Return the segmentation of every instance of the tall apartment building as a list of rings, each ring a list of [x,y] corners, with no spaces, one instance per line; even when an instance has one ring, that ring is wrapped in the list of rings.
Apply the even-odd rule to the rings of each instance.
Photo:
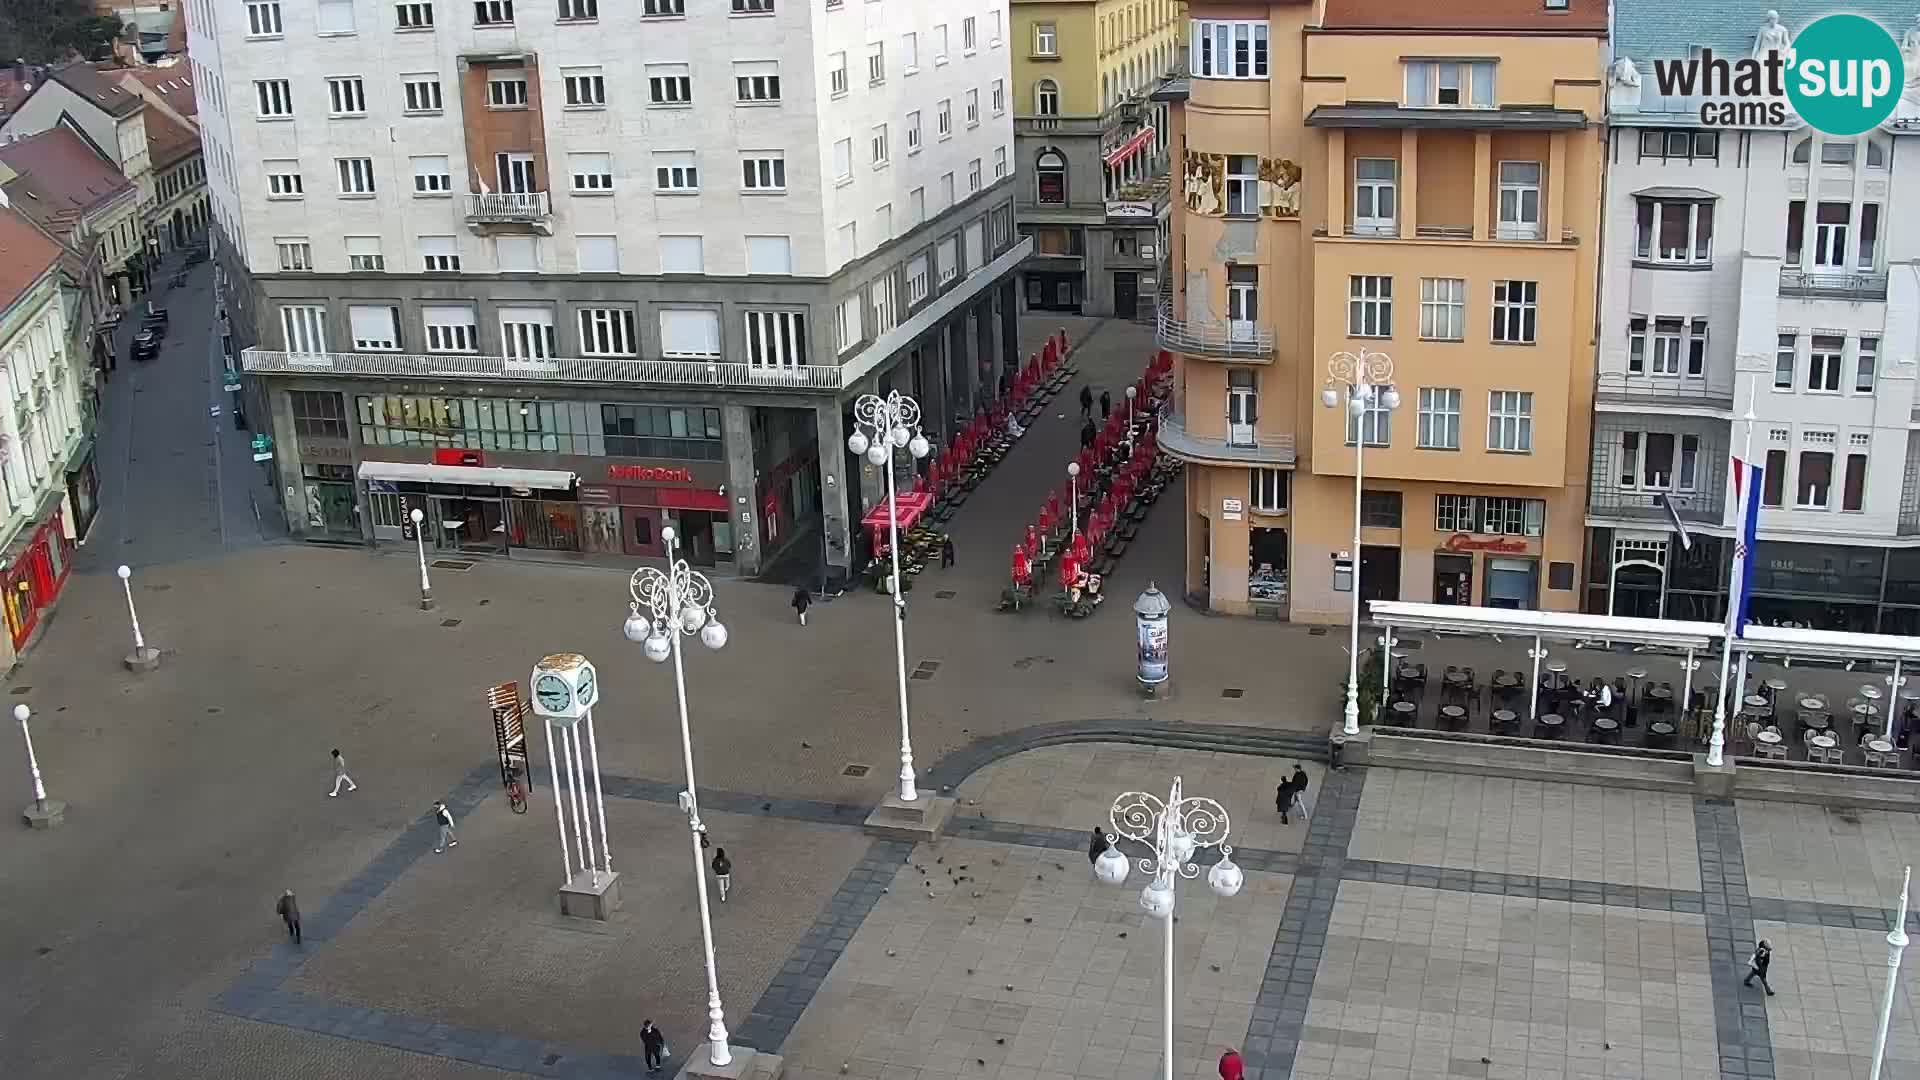
[[[1193,0],[1189,81],[1172,118],[1182,177],[1171,242],[1173,293],[1159,321],[1162,343],[1179,354],[1176,412],[1163,423],[1162,445],[1189,465],[1188,593],[1214,609],[1312,621],[1344,621],[1352,601],[1335,561],[1356,556],[1361,597],[1548,609],[1575,608],[1586,505],[1606,11],[1604,0],[1491,0],[1462,11],[1406,0],[1328,0],[1258,6]],[[1364,352],[1388,356],[1400,407],[1387,411],[1383,393],[1362,416],[1320,405],[1336,355]],[[1360,549],[1353,550],[1356,441],[1365,440]]]
[[[410,509],[423,508],[437,550],[492,553],[518,549],[623,559],[660,553],[660,528],[676,525],[693,561],[759,574],[787,555],[812,575],[856,566],[865,539],[848,525],[884,492],[883,474],[844,452],[850,402],[858,393],[897,389],[918,396],[936,440],[1017,358],[1013,269],[1027,249],[1014,235],[1008,16],[1003,0],[932,5],[834,0],[654,0],[603,6],[600,0],[253,0],[228,7],[197,0],[189,23],[234,333],[256,418],[271,423],[275,468],[290,526],[303,536],[411,541]]]
[[[1013,7],[1016,158],[1024,175],[1016,192],[1020,231],[1034,237],[1036,252],[1021,271],[1024,302],[1028,308],[1132,318],[1151,313],[1168,220],[1167,104],[1150,100],[1153,90],[1185,65],[1185,0],[1017,0]]]
[[[1754,416],[1750,459],[1765,467],[1751,610],[1754,619],[1842,630],[1920,634],[1920,438],[1916,438],[1916,352],[1920,347],[1920,217],[1895,199],[1905,174],[1920,173],[1920,34],[1911,33],[1913,5],[1869,0],[1848,6],[1908,41],[1905,97],[1887,126],[1854,138],[1831,138],[1808,127],[1705,127],[1701,97],[1663,96],[1652,65],[1712,51],[1740,60],[1760,52],[1765,10],[1719,0],[1676,7],[1651,0],[1617,0],[1609,91],[1610,134],[1586,606],[1591,611],[1704,620],[1723,618],[1735,513],[1727,453],[1748,453],[1748,411]],[[1780,5],[1780,24],[1793,34],[1829,8]],[[1677,541],[1674,518],[1691,534],[1690,551]]]

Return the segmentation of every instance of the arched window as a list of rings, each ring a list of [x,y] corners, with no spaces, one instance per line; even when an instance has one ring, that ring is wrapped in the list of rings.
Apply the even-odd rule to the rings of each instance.
[[[1111,72],[1102,73],[1102,106],[1103,110],[1114,101]]]
[[[1884,168],[1886,164],[1884,145],[1876,141],[1868,140],[1866,152],[1866,163],[1869,168]]]
[[[1791,162],[1795,164],[1807,164],[1810,160],[1812,138],[1806,138],[1795,144],[1792,150]]]
[[[1043,79],[1036,83],[1034,92],[1035,114],[1041,116],[1057,116],[1059,112],[1059,91],[1057,83],[1050,79]]]
[[[1053,148],[1046,148],[1038,154],[1035,162],[1036,182],[1036,202],[1043,204],[1065,204],[1067,200],[1067,162],[1063,154]]]

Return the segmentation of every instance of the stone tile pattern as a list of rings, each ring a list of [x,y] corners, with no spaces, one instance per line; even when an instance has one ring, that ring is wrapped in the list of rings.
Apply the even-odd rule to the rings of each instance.
[[[1739,823],[1731,801],[1700,799],[1694,805],[1709,965],[1714,997],[1714,1016],[1720,1054],[1720,1076],[1725,1080],[1773,1080],[1775,1073],[1767,1013],[1760,1003],[1759,990],[1742,988],[1745,965],[1756,943]]]
[[[1758,921],[1754,929],[1775,947],[1770,976],[1778,995],[1765,999],[1779,1080],[1853,1080],[1867,1075],[1887,976],[1886,919],[1876,931]],[[1920,991],[1920,977],[1910,962],[1904,966],[1889,1028],[1888,1051],[1882,1075],[1889,1078],[1920,1075],[1920,1021],[1916,1021],[1915,997]]]
[[[1749,885],[1755,895],[1794,901],[1809,901],[1881,909],[1900,891],[1903,867],[1920,864],[1920,814],[1832,808],[1811,804],[1746,800],[1737,803],[1738,825],[1746,856]]]
[[[1691,797],[1642,791],[1431,772],[1371,769],[1350,853],[1355,858],[1542,877],[1592,880],[1675,890],[1699,889]]]

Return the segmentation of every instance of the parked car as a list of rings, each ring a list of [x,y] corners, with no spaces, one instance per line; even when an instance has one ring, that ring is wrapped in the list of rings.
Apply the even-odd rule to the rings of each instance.
[[[170,316],[168,309],[149,305],[142,319],[142,327],[156,329],[163,337],[169,324]]]
[[[130,354],[133,361],[144,361],[154,358],[158,355],[164,335],[160,329],[149,326],[141,329],[133,339]]]

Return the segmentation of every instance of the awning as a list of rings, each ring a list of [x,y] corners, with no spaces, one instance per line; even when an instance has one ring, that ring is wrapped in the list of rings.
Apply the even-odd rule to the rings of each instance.
[[[922,514],[931,507],[933,499],[931,494],[926,492],[910,492],[897,495],[898,513],[898,528],[903,532],[911,528]],[[882,534],[888,529],[890,515],[887,501],[883,498],[866,513],[861,524]]]
[[[359,467],[357,476],[365,480],[460,484],[518,489],[562,491],[571,489],[578,479],[575,473],[563,471],[376,461],[363,461]]]
[[[1154,138],[1154,128],[1149,125],[1141,128],[1137,133],[1105,155],[1103,160],[1106,165],[1115,166],[1121,163],[1147,145]]]
[[[1717,201],[1720,195],[1702,188],[1678,186],[1653,186],[1634,191],[1633,195],[1638,198],[1696,201]]]

